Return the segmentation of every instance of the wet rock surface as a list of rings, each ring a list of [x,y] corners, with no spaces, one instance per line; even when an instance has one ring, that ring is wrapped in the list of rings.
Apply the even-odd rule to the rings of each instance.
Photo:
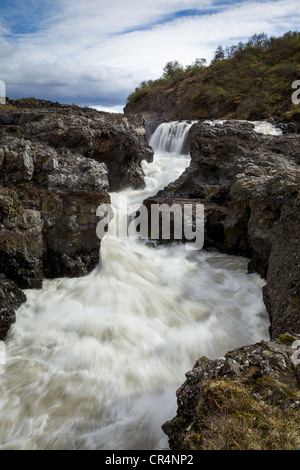
[[[192,370],[186,373],[186,380],[177,391],[177,416],[164,424],[163,429],[169,439],[170,450],[292,450],[300,447],[299,423],[300,417],[300,385],[299,352],[295,348],[300,337],[283,334],[277,340],[268,342],[262,341],[253,345],[247,345],[226,353],[225,357],[213,361],[203,356],[196,362]]]
[[[15,283],[6,279],[4,275],[0,275],[0,339],[1,341],[5,339],[8,332],[12,323],[16,321],[15,310],[20,307],[21,304],[26,301],[26,297],[22,290],[17,287]]]

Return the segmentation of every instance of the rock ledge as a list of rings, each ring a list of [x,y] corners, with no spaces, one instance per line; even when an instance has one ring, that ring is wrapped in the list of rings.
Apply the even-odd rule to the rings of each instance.
[[[244,346],[229,352],[223,357],[213,361],[203,357],[197,361],[192,370],[186,373],[186,380],[177,392],[178,409],[176,417],[164,424],[162,428],[169,438],[169,445],[172,450],[292,450],[300,447],[299,423],[300,419],[300,369],[296,362],[300,362],[300,350],[294,349],[300,337],[283,334],[276,340],[268,342],[262,341],[253,345]]]

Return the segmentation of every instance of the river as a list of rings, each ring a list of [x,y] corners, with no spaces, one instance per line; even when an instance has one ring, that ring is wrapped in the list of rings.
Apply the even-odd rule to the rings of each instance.
[[[186,139],[190,125],[186,123],[168,123],[157,129],[150,142],[155,150],[153,163],[143,162],[146,185],[142,190],[128,190],[110,194],[115,216],[101,246],[101,263],[86,278],[45,280],[42,289],[26,291],[27,301],[17,312],[17,322],[13,325],[6,343],[6,363],[0,371],[0,449],[57,449],[168,449],[167,440],[161,429],[161,425],[176,414],[176,389],[185,381],[185,373],[191,369],[197,359],[204,355],[212,359],[222,356],[233,348],[268,338],[268,318],[262,299],[262,287],[265,281],[255,274],[247,274],[247,259],[201,250],[189,251],[182,245],[151,247],[144,241],[111,237],[113,225],[118,220],[119,204],[127,201],[132,212],[146,198],[176,179],[189,164],[190,157],[186,149]]]

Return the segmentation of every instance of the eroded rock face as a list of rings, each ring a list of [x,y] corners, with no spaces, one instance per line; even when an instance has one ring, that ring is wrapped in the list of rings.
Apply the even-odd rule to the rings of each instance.
[[[91,271],[99,262],[100,241],[95,231],[100,218],[95,213],[99,204],[110,204],[109,191],[116,191],[128,186],[144,187],[144,175],[140,165],[143,159],[152,160],[153,152],[147,142],[143,118],[137,116],[130,121],[122,116],[113,116],[93,110],[32,99],[24,100],[8,100],[8,107],[0,109],[0,274],[7,278],[6,285],[15,285],[15,289],[40,288],[44,278],[83,276]],[[1,315],[0,322],[1,338],[4,338],[10,324],[15,318],[14,310],[20,306],[11,302],[11,292],[6,288],[1,290]],[[21,301],[26,297],[18,296]]]
[[[39,100],[8,100],[8,104],[17,108],[0,113],[0,124],[3,132],[13,134],[33,142],[45,143],[52,148],[59,154],[69,152],[83,156],[106,164],[108,169],[109,191],[117,191],[126,187],[141,188],[144,184],[144,174],[140,165],[142,160],[153,161],[153,152],[147,142],[144,117],[138,115],[128,118],[121,115],[111,115],[107,113],[102,113],[89,108],[80,108],[76,106],[61,105]]]
[[[100,242],[96,234],[96,227],[99,219],[96,215],[97,206],[102,203],[109,203],[107,170],[105,164],[77,155],[67,154],[58,154],[50,147],[30,141],[3,135],[1,139],[2,159],[1,163],[0,186],[0,271],[23,288],[40,287],[44,277],[71,276],[80,276],[89,272],[99,261],[99,252]]]
[[[264,290],[264,298],[271,322],[271,337],[275,338],[284,331],[292,333],[300,333],[300,292],[299,263],[300,249],[299,243],[300,223],[300,139],[298,135],[268,136],[255,133],[253,124],[230,121],[214,126],[204,123],[195,124],[190,130],[191,162],[190,166],[177,181],[144,202],[146,206],[159,202],[169,204],[192,201],[204,204],[205,216],[205,248],[216,248],[226,253],[250,257],[249,271],[257,271],[268,281]]]
[[[295,342],[300,339],[286,334],[280,336],[277,341],[263,342],[241,347],[229,352],[223,357],[213,361],[203,357],[197,361],[192,370],[186,373],[186,380],[177,392],[177,416],[164,424],[163,429],[169,438],[169,445],[172,450],[287,450],[299,448],[300,444],[299,426],[300,414],[300,387],[299,352],[295,348]]]

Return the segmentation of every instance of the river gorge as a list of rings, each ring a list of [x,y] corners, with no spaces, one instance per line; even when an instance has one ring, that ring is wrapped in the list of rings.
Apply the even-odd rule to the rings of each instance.
[[[115,216],[107,233],[101,243],[101,262],[85,277],[44,280],[42,288],[25,290],[27,301],[17,310],[17,322],[12,326],[6,341],[6,365],[1,366],[0,405],[0,449],[168,449],[168,441],[160,426],[175,415],[177,407],[175,393],[184,380],[184,374],[193,367],[196,359],[204,355],[213,360],[223,356],[228,350],[268,338],[269,319],[262,297],[262,289],[266,281],[255,273],[249,274],[247,270],[248,258],[224,254],[214,250],[189,251],[181,244],[155,246],[145,240],[119,239],[109,235],[121,209],[118,203],[126,198],[132,213],[146,199],[176,180],[190,164],[190,156],[187,150],[186,138],[192,124],[180,123],[166,123],[158,127],[150,140],[154,150],[153,162],[142,161],[142,166],[145,176],[145,187],[141,189],[126,188],[110,195]],[[270,126],[267,132],[274,132],[274,127]]]

